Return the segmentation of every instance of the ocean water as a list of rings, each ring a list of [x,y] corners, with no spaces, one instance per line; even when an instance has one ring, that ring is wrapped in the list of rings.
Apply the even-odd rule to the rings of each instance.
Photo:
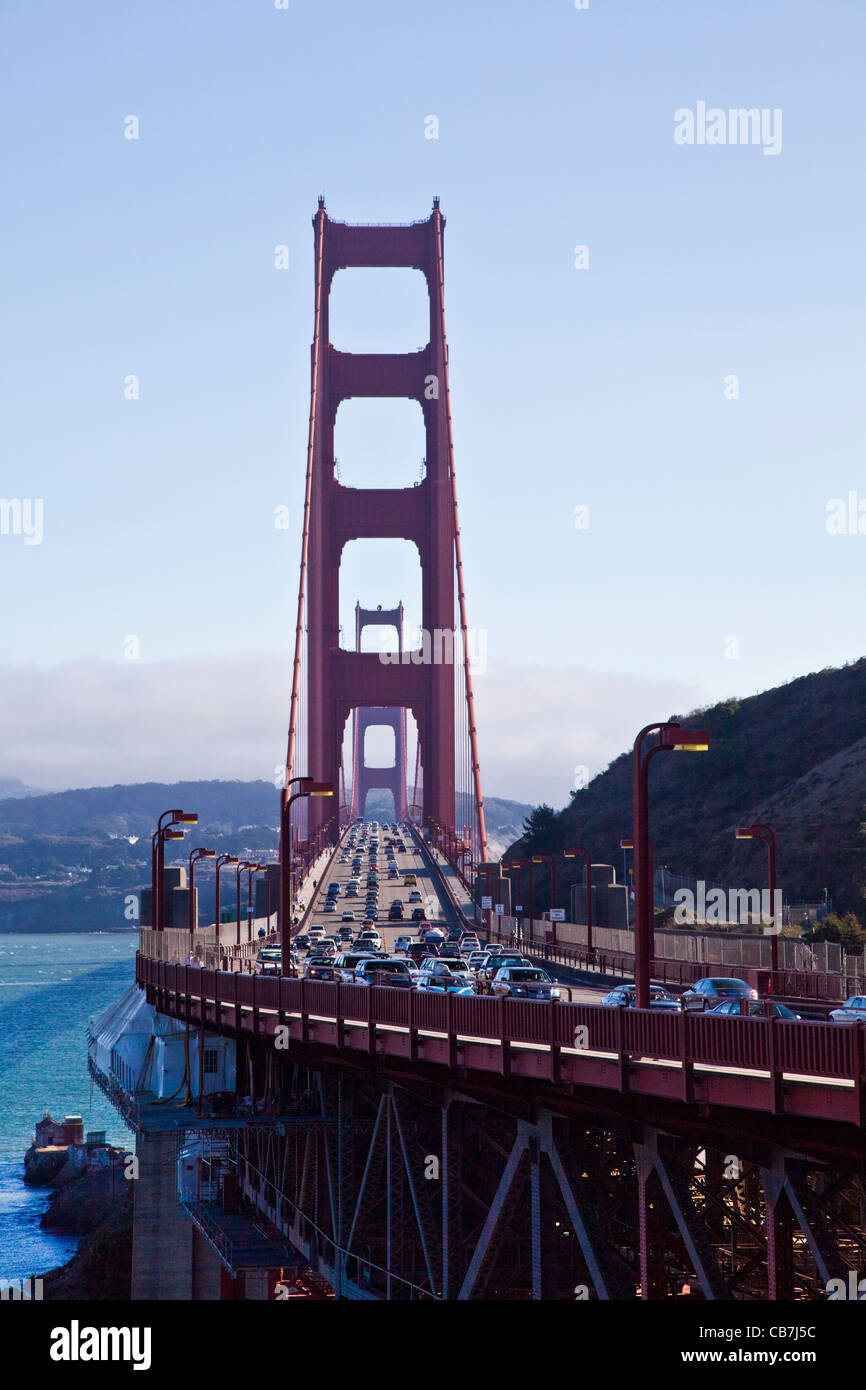
[[[61,1119],[67,1114],[81,1114],[86,1130],[105,1130],[108,1142],[131,1146],[132,1134],[90,1078],[87,1068],[86,1031],[88,1023],[116,1000],[133,980],[137,933],[67,933],[38,935],[0,934],[0,1207],[0,1279],[27,1278],[64,1262],[78,1245],[76,1239],[43,1233],[37,1224],[49,1198],[45,1190],[27,1188],[23,1182],[23,1154],[31,1142],[33,1126],[46,1110]]]

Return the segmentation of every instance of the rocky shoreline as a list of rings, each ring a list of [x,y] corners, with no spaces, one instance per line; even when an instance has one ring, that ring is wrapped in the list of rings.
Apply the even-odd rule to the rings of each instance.
[[[79,1249],[66,1264],[41,1275],[43,1299],[79,1301],[114,1301],[130,1299],[132,1250],[133,1206],[132,1182],[124,1178],[124,1168],[117,1163],[101,1169],[76,1170],[62,1151],[40,1152],[31,1148],[25,1158],[25,1180],[29,1185],[53,1188],[47,1208],[40,1219],[39,1226],[53,1234],[80,1237]]]
[[[73,1175],[53,1193],[39,1225],[55,1233],[83,1237],[76,1253],[66,1264],[42,1275],[44,1299],[51,1300],[117,1301],[130,1299],[132,1250],[133,1208],[132,1184],[113,1172]]]

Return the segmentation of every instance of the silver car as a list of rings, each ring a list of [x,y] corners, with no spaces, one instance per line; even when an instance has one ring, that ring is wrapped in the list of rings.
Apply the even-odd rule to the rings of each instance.
[[[866,996],[851,996],[843,1005],[836,1008],[829,1013],[829,1020],[836,1022],[847,1022],[866,1021]]]

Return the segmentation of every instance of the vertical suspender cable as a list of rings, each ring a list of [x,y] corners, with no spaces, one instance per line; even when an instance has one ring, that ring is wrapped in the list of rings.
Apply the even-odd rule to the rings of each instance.
[[[453,443],[448,374],[448,353],[445,335],[444,300],[444,270],[441,213],[437,205],[434,212],[438,270],[445,399],[447,419],[449,462],[452,490],[456,568],[460,621],[462,635],[467,714],[469,729],[475,807],[482,860],[487,861],[487,840],[477,747],[473,692],[469,664],[465,594],[463,580]]]
[[[312,360],[311,399],[309,421],[303,528],[291,698],[286,770],[286,785],[293,774],[298,725],[298,711],[304,626],[308,549],[318,391],[318,376],[323,279],[324,209],[320,206],[316,220],[316,241],[315,312]],[[283,790],[283,802],[288,798],[287,785]]]

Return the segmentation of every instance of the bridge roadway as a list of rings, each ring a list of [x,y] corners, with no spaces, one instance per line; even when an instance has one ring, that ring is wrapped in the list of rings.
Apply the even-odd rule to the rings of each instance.
[[[382,937],[384,948],[393,951],[400,935],[417,935],[417,924],[410,920],[414,906],[424,906],[427,921],[444,929],[459,923],[459,917],[443,884],[447,872],[450,885],[454,885],[456,873],[423,843],[413,827],[405,834],[406,853],[395,851],[400,876],[394,880],[387,877],[386,832],[380,832],[380,846],[377,858],[377,869],[380,880],[380,898],[379,917],[375,924]],[[364,910],[368,865],[369,835],[361,850],[362,868],[360,875],[354,875],[352,868],[353,850],[348,864],[342,863],[340,857],[351,833],[346,829],[341,839],[340,846],[314,891],[315,899],[305,924],[305,930],[313,925],[320,926],[330,935],[342,924],[343,911],[354,911],[353,929],[358,932],[367,916]],[[561,983],[573,1002],[598,1003],[609,987],[569,983],[553,966],[549,966],[550,976]],[[410,887],[404,886],[404,876],[414,872],[422,898],[421,904],[409,903]],[[331,882],[339,883],[341,891],[336,913],[324,912]],[[405,918],[403,922],[389,923],[388,914],[391,903],[399,897],[404,905]],[[359,897],[347,898],[344,891],[352,877],[360,878]]]
[[[380,828],[376,867],[379,878],[379,904],[376,925],[386,947],[392,951],[398,935],[417,935],[417,925],[410,920],[413,907],[424,907],[427,921],[444,928],[456,924],[458,919],[438,876],[431,870],[429,857],[422,850],[420,837],[411,829],[402,837],[407,849],[404,853],[395,851],[399,873],[397,878],[389,879],[385,840],[392,835]],[[334,933],[342,923],[343,911],[354,912],[353,930],[357,933],[366,919],[365,906],[369,865],[370,834],[369,823],[360,822],[356,850],[349,850],[349,863],[341,863],[341,854],[345,853],[351,829],[344,830],[338,850],[315,889],[315,900],[304,927],[322,926],[329,935]],[[404,876],[415,873],[422,899],[421,903],[409,903],[409,896],[413,888],[404,884]],[[403,922],[389,923],[388,914],[392,901],[402,899],[405,916]],[[324,912],[331,883],[340,884],[336,913]],[[348,882],[353,878],[359,879],[358,896],[350,898],[345,897]],[[360,873],[353,873],[352,861],[357,850],[362,861]],[[368,828],[366,840],[360,841],[366,824]]]
[[[391,1065],[428,1078],[474,1075],[507,1096],[524,1087],[567,1103],[569,1095],[615,1091],[641,1104],[686,1106],[704,1113],[711,1107],[736,1112],[759,1112],[782,1121],[837,1121],[860,1130],[866,1118],[866,1062],[863,1025],[617,1010],[577,1002],[544,1004],[520,1000],[451,995],[240,974],[173,965],[139,955],[137,973],[159,1011],[246,1041],[256,1038],[268,1048],[281,1024],[293,1045],[314,1055],[363,1062],[363,1055],[387,1057]],[[448,920],[450,908],[434,875],[425,871],[418,845],[410,847],[400,865],[414,868],[422,893],[439,901],[429,904],[439,922]],[[340,864],[338,852],[318,890],[321,899],[332,876],[347,878],[352,866]],[[396,895],[409,896],[401,880],[382,880],[382,907]],[[317,899],[312,920],[335,925],[342,913],[324,914]],[[411,928],[403,923],[383,928],[390,948],[396,935]]]

